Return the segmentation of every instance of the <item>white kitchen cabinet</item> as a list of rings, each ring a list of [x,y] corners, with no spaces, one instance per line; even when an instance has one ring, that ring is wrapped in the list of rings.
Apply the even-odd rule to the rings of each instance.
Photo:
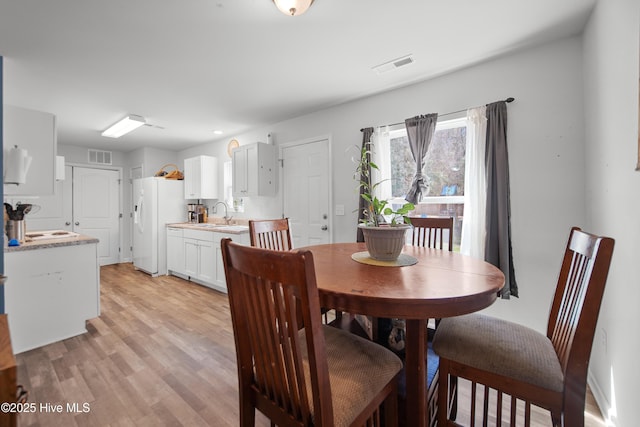
[[[188,238],[184,238],[185,268],[185,273],[190,279],[194,279],[208,286],[212,284],[215,274],[215,267],[212,262],[214,251],[212,241]]]
[[[214,242],[213,232],[202,231],[198,230],[184,229],[183,232],[184,262],[185,266],[184,273],[189,278],[210,287],[214,284],[215,272],[215,267],[214,257],[215,251],[213,246]]]
[[[217,158],[212,156],[202,156],[184,159],[184,175],[185,199],[218,199]]]
[[[248,233],[241,234],[221,233],[214,233],[215,265],[215,276],[214,280],[215,288],[224,292],[227,293],[226,279],[221,249],[221,240],[225,238],[229,238],[233,241],[240,244],[246,245],[250,244]]]
[[[175,272],[181,274],[185,274],[185,258],[183,232],[182,228],[167,227],[167,270],[170,272]]]
[[[20,196],[41,196],[54,194],[56,174],[56,154],[57,150],[56,127],[56,119],[53,114],[21,108],[9,105],[3,105],[3,147],[6,156],[7,150],[16,146],[22,149],[26,149],[32,161],[24,184],[8,184],[4,185],[5,196],[15,195]]]
[[[184,273],[190,278],[198,279],[199,273],[199,265],[200,261],[199,250],[199,240],[186,238],[183,241],[185,260],[185,264]]]
[[[100,308],[99,269],[97,259],[97,240],[91,243],[17,251],[5,253],[5,271],[8,279],[5,285],[5,309],[8,317],[14,353],[19,353],[87,332],[86,320],[100,316]]]
[[[249,245],[249,233],[237,234],[203,230],[197,230],[185,228],[181,230],[177,227],[169,227],[167,231],[168,251],[168,273],[190,280],[222,292],[227,292],[225,275],[221,252],[220,243],[223,238],[230,238],[237,243]],[[174,261],[170,260],[175,257]]]
[[[233,196],[238,197],[261,196],[275,196],[276,192],[276,149],[273,145],[257,142],[258,143],[248,144],[235,148],[232,153],[233,187]]]

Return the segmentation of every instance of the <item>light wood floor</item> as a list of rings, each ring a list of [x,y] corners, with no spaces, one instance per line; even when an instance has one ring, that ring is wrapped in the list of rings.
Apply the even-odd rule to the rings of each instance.
[[[133,269],[132,264],[120,264],[101,268],[101,316],[88,322],[89,333],[17,355],[18,367],[18,382],[30,390],[29,401],[37,405],[36,413],[20,414],[19,426],[238,426],[236,367],[233,336],[226,295],[174,277],[151,277]],[[587,427],[599,427],[604,425],[595,405],[588,405]],[[46,403],[63,406],[62,413],[46,413],[43,407]],[[256,426],[268,426],[267,420],[258,413]],[[75,404],[78,412],[67,412],[67,404]],[[543,416],[537,426],[549,425],[549,419]]]

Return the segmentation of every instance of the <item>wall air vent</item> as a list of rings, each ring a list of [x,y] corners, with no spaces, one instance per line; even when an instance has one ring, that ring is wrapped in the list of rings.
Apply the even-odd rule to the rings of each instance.
[[[382,64],[376,66],[371,68],[379,74],[382,74],[399,68],[405,66],[412,64],[414,60],[411,54],[404,56]]]
[[[112,165],[112,151],[105,151],[92,149],[88,149],[88,163],[92,164],[107,165]]]

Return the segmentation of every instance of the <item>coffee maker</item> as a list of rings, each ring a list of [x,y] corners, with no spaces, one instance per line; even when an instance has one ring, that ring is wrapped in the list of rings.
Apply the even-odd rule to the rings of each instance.
[[[203,223],[207,221],[206,207],[202,204],[187,204],[187,218],[188,222],[193,223]]]

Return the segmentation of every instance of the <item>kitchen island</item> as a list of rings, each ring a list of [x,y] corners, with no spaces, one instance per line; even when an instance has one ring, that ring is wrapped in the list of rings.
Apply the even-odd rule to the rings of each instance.
[[[14,352],[19,353],[87,332],[86,321],[100,315],[100,290],[98,256],[97,250],[99,239],[75,233],[57,234],[48,232],[27,233],[27,240],[19,246],[5,246],[5,273],[8,278],[5,284],[5,306]],[[29,239],[29,234],[38,236]]]

